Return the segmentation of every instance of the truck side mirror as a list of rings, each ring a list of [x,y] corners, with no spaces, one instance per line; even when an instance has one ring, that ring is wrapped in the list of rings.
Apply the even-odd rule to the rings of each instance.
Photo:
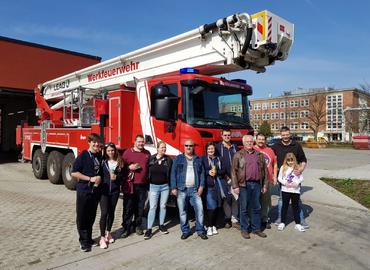
[[[166,97],[164,98],[156,99],[152,100],[152,116],[159,120],[162,120],[170,122],[175,122],[177,119],[177,110],[178,102],[179,98],[175,97]]]
[[[178,110],[177,110],[179,98],[171,93],[169,88],[167,85],[159,84],[151,87],[151,115],[155,117],[158,120],[163,120],[169,122],[175,122],[178,116],[177,115]]]

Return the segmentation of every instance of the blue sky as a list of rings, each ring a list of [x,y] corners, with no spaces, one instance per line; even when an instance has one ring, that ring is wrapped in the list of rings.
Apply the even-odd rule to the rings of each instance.
[[[280,95],[282,91],[300,88],[331,87],[341,88],[346,87],[357,87],[361,84],[370,84],[370,21],[368,17],[370,13],[370,1],[366,0],[349,1],[339,0],[249,0],[177,1],[173,0],[141,1],[92,1],[65,0],[61,1],[29,0],[12,1],[2,0],[0,8],[0,35],[79,52],[100,56],[105,60],[162,40],[195,28],[201,25],[238,12],[255,13],[266,9],[294,23],[295,27],[295,42],[287,61],[279,62],[268,68],[264,74],[257,74],[252,71],[226,74],[228,79],[239,78],[246,79],[253,87],[255,98]]]

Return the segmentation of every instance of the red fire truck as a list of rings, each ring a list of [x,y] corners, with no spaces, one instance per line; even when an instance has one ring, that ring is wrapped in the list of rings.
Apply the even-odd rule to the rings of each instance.
[[[158,141],[166,141],[168,155],[176,155],[180,153],[185,139],[190,138],[194,140],[197,154],[203,154],[206,142],[220,140],[220,129],[229,128],[232,132],[232,140],[240,144],[242,136],[253,131],[249,123],[248,96],[252,94],[252,88],[241,80],[227,80],[216,75],[249,69],[258,72],[264,72],[266,66],[273,64],[277,60],[283,61],[287,58],[294,36],[294,25],[266,10],[256,14],[238,13],[174,37],[41,84],[35,89],[36,111],[39,118],[39,126],[18,126],[17,131],[17,142],[23,146],[23,159],[31,161],[34,174],[37,179],[48,178],[53,183],[64,183],[67,188],[74,189],[76,181],[71,177],[70,170],[75,158],[82,150],[87,148],[86,137],[93,132],[100,134],[104,142],[114,142],[121,151],[131,146],[136,135],[144,134],[147,149],[154,152]]]

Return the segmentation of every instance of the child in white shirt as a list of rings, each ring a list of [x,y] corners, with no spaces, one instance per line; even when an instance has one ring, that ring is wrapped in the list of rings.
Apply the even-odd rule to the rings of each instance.
[[[281,222],[278,226],[278,230],[282,231],[285,227],[287,213],[290,201],[291,201],[292,205],[294,220],[296,224],[295,229],[302,232],[306,230],[300,225],[299,206],[298,204],[300,199],[300,185],[303,180],[303,176],[301,175],[298,176],[294,174],[294,170],[298,165],[296,157],[293,153],[287,153],[284,160],[283,164],[279,171],[278,181],[281,183],[282,197],[282,205]]]

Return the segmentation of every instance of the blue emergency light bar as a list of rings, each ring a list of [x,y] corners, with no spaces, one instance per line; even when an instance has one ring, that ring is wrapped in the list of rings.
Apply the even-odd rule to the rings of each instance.
[[[192,68],[181,68],[179,71],[180,74],[199,74],[199,70]]]

